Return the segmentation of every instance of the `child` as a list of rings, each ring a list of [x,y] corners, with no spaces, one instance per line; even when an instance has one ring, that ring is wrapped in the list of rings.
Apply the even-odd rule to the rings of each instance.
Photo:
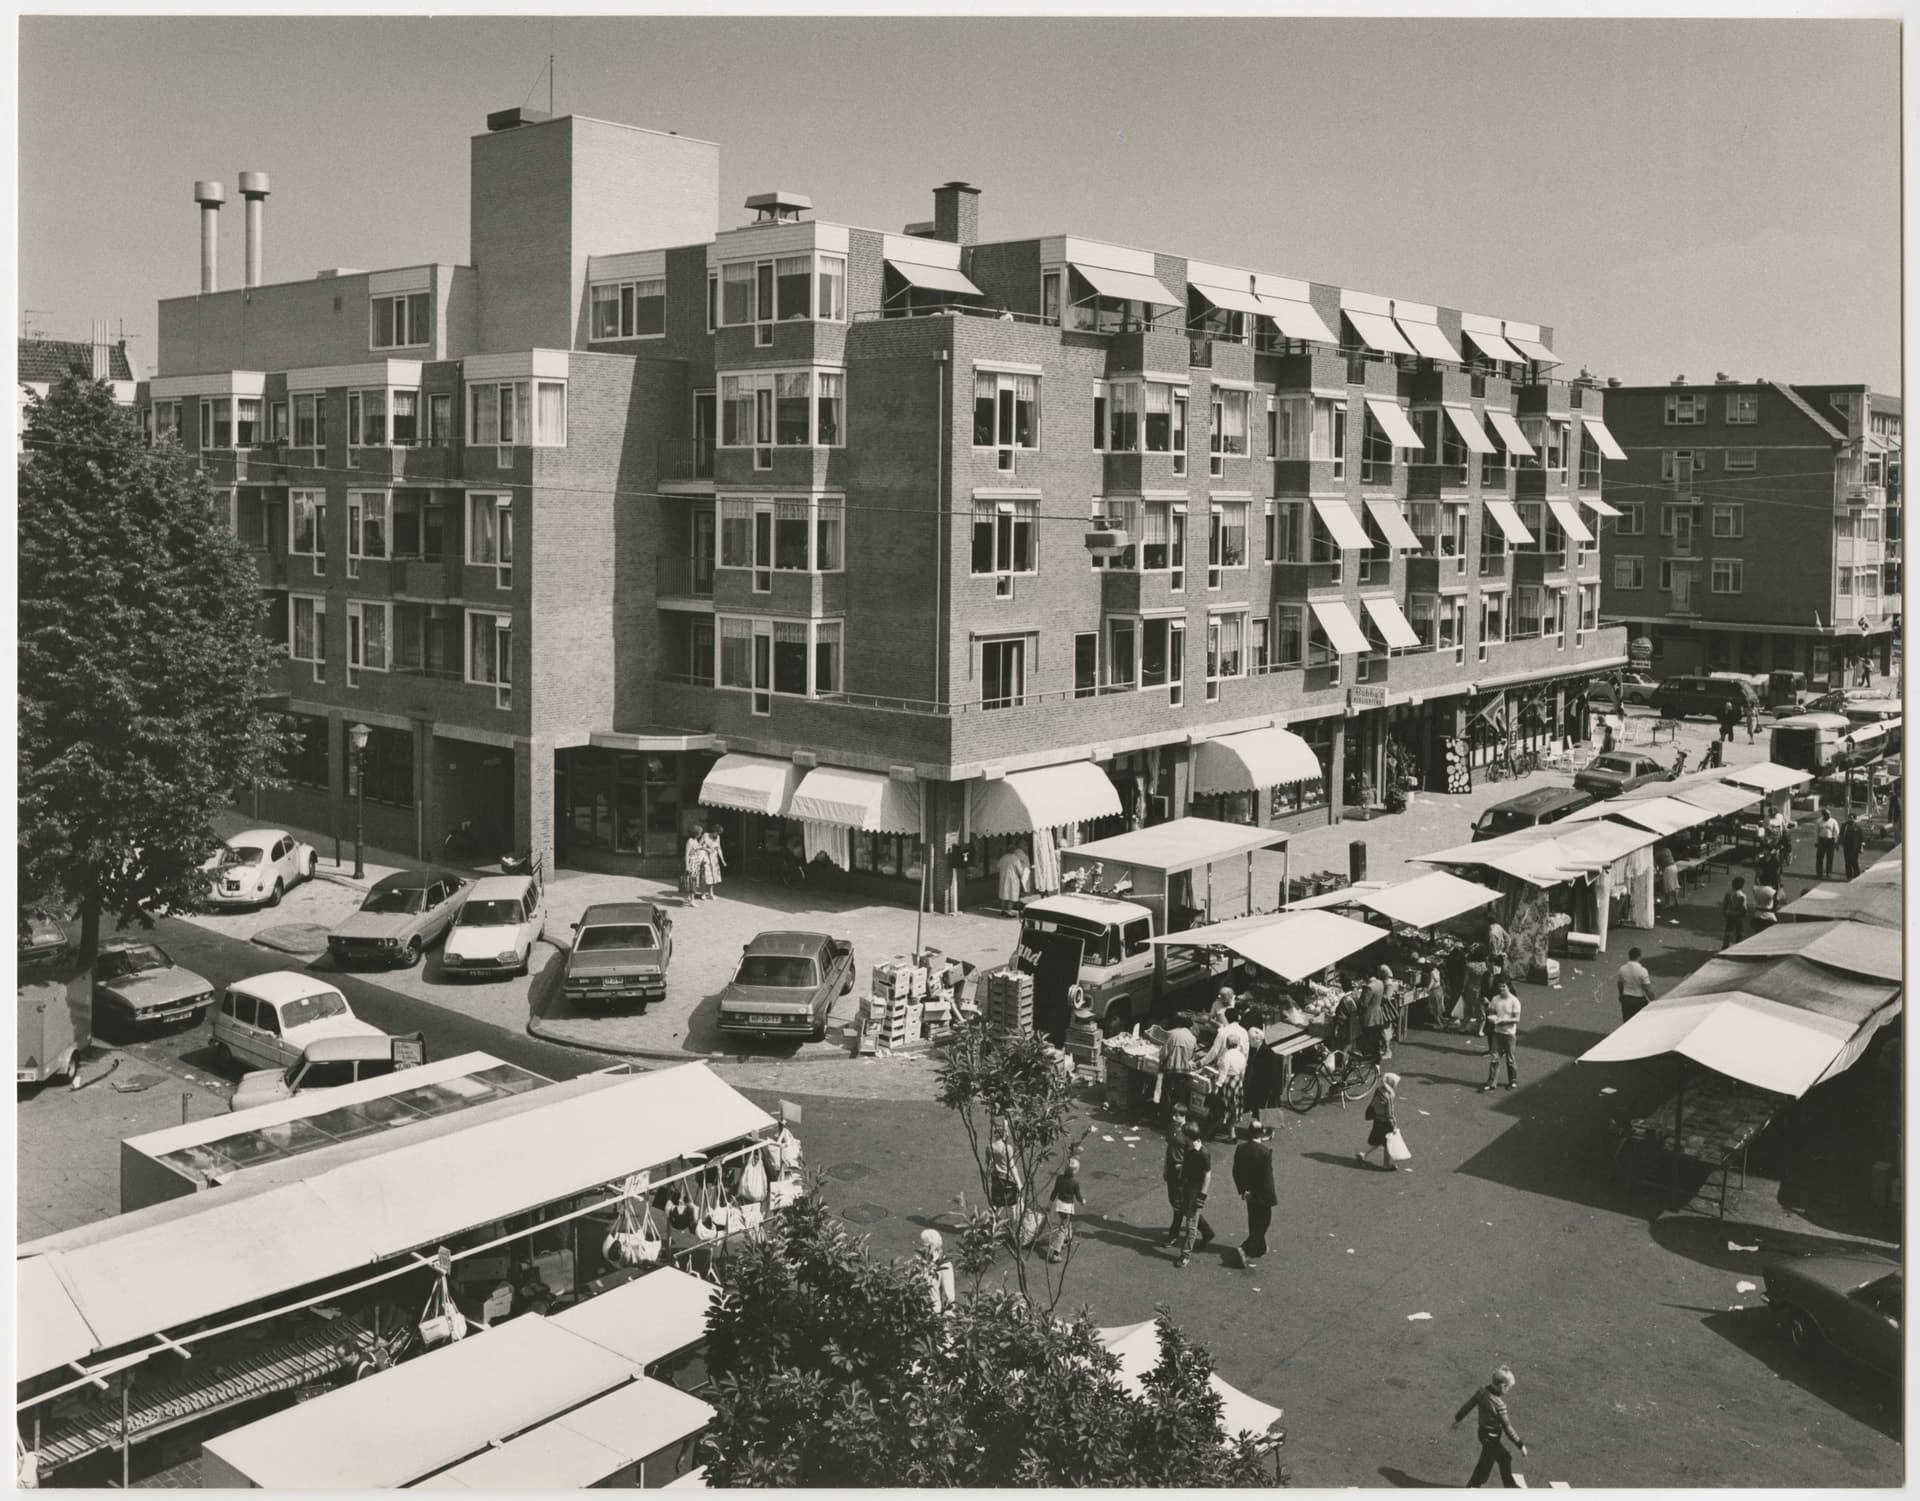
[[[1072,1238],[1077,1207],[1085,1203],[1083,1192],[1078,1176],[1081,1164],[1078,1158],[1070,1158],[1067,1163],[1065,1171],[1057,1176],[1052,1195],[1052,1209],[1056,1219],[1055,1231],[1068,1241]]]

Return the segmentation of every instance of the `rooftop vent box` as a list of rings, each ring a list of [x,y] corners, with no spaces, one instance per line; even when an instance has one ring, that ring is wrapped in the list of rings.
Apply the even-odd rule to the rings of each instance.
[[[490,112],[487,117],[487,127],[490,132],[499,132],[523,126],[547,122],[553,117],[547,112],[524,107],[517,107],[512,109]]]
[[[750,195],[743,206],[755,213],[754,224],[774,224],[799,222],[803,214],[812,210],[813,205],[809,196],[789,191],[776,191]]]
[[[905,225],[903,232],[906,236],[929,238],[935,237],[937,226],[935,221],[920,221]]]
[[[365,274],[361,269],[342,267],[319,270],[316,274],[316,280],[329,280]]]

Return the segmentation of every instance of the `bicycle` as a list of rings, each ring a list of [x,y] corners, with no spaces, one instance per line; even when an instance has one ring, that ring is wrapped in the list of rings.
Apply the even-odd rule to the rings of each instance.
[[[1381,1071],[1379,1060],[1356,1049],[1331,1048],[1322,1043],[1292,1070],[1285,1090],[1284,1103],[1297,1113],[1304,1113],[1331,1095],[1337,1095],[1345,1102],[1355,1102],[1371,1094],[1378,1085]]]

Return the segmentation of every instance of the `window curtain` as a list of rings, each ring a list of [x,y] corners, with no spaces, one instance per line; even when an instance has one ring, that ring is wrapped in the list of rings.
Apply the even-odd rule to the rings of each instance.
[[[747,324],[753,322],[753,300],[755,269],[751,262],[726,265],[722,269],[722,323],[729,325]]]
[[[386,670],[388,666],[387,613],[385,608],[369,604],[362,609],[362,665],[372,670]]]
[[[809,864],[823,854],[842,871],[850,868],[850,832],[846,827],[826,824],[811,820],[802,820],[802,828],[804,857]]]
[[[720,651],[719,655],[720,687],[752,688],[752,648],[753,632],[751,622],[745,619],[724,617],[719,622]]]
[[[1061,869],[1059,851],[1053,832],[1048,828],[1034,829],[1031,837],[1033,862],[1031,875],[1033,891],[1042,894],[1057,892],[1061,884]]]
[[[1019,375],[1014,378],[1014,415],[1012,440],[1015,447],[1030,448],[1036,446],[1038,378],[1028,375]]]
[[[557,382],[539,382],[537,388],[537,424],[534,429],[534,441],[547,446],[563,446],[565,442],[566,386]]]
[[[1145,446],[1148,451],[1165,452],[1171,449],[1172,387],[1165,384],[1150,382],[1144,388]]]

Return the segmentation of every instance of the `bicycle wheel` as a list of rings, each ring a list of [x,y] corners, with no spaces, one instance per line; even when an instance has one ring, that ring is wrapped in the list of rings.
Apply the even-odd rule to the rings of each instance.
[[[1378,1084],[1381,1071],[1378,1059],[1355,1056],[1349,1059],[1348,1065],[1341,1079],[1341,1093],[1344,1100],[1354,1102],[1371,1095]]]
[[[1317,1068],[1298,1068],[1290,1074],[1284,1096],[1285,1105],[1297,1113],[1303,1113],[1317,1105],[1322,1097],[1323,1085],[1322,1076]]]

